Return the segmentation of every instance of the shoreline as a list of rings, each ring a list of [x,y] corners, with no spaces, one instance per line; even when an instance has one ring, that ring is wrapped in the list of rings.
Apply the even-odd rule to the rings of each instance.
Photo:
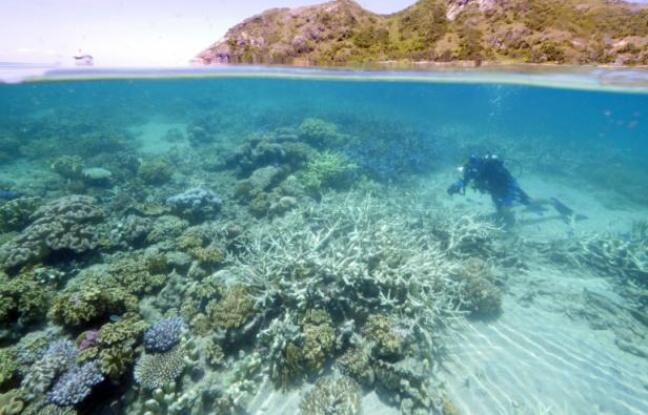
[[[45,67],[36,72],[31,67],[22,72],[18,69],[0,72],[0,84],[72,81],[140,79],[229,78],[265,78],[332,81],[389,82],[419,82],[475,84],[500,84],[567,89],[633,93],[648,93],[648,67],[642,66],[559,65],[555,64],[513,64],[498,62],[485,62],[479,67],[472,65],[458,66],[456,62],[451,63],[425,62],[407,63],[388,62],[339,67],[235,65],[192,65],[171,67]]]

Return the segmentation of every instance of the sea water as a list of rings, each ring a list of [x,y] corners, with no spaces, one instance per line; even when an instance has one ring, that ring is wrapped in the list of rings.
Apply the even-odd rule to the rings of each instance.
[[[607,83],[616,73],[374,72],[242,68],[217,71],[55,73],[33,82],[0,85],[0,257],[4,271],[0,276],[0,405],[19,405],[35,413],[178,414],[238,413],[371,414],[648,414],[648,314],[645,296],[648,280],[648,94],[640,82]],[[498,212],[489,195],[470,188],[453,196],[447,191],[469,157],[497,156],[531,199],[561,201],[568,213],[547,202],[540,211],[520,205]],[[63,360],[54,352],[65,341],[69,356]]]

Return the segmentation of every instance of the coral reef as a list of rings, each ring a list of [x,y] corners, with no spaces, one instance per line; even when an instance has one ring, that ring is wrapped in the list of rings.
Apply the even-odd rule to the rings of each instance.
[[[78,254],[95,249],[99,245],[101,233],[98,226],[104,218],[104,213],[96,204],[96,199],[86,196],[74,195],[61,198],[48,203],[38,209],[33,215],[33,222],[16,237],[0,247],[0,261],[5,268],[13,268],[36,262],[44,259],[51,253],[64,250],[73,252]]]
[[[644,221],[634,222],[632,227],[628,233],[621,235],[609,233],[601,233],[585,235],[579,238],[572,238],[554,243],[546,247],[546,254],[554,261],[565,263],[571,266],[589,267],[604,275],[614,275],[624,281],[632,281],[643,287],[648,286],[648,222]]]
[[[149,294],[158,290],[166,283],[167,277],[166,273],[167,269],[166,258],[153,255],[144,257],[139,256],[125,256],[114,260],[107,270],[107,275],[101,277],[101,284],[108,287],[116,287],[134,295],[143,294]],[[164,263],[156,263],[160,261]]]
[[[362,393],[373,393],[406,415],[442,412],[445,395],[438,373],[444,358],[444,334],[469,313],[482,314],[499,307],[500,290],[489,267],[496,267],[504,249],[492,241],[500,235],[490,223],[471,215],[447,214],[419,199],[405,181],[408,174],[427,173],[435,164],[432,136],[378,119],[345,121],[344,126],[323,119],[338,119],[341,115],[304,111],[285,118],[263,114],[239,118],[228,105],[195,114],[181,102],[172,103],[186,111],[187,135],[171,129],[159,147],[129,145],[133,138],[122,124],[94,123],[80,114],[66,113],[70,120],[26,123],[32,134],[43,149],[26,148],[37,163],[52,164],[23,193],[44,198],[22,196],[0,204],[0,229],[6,242],[0,249],[0,345],[0,386],[11,410],[28,415],[83,415],[107,412],[148,415],[247,413],[272,388],[306,390],[299,408],[303,414],[360,414]],[[6,188],[20,190],[25,178]],[[389,186],[393,180],[403,180],[403,186]]]
[[[78,181],[82,180],[83,176],[84,163],[82,158],[78,156],[65,155],[57,158],[52,162],[50,166],[52,170],[60,175],[64,179],[72,181]]]
[[[106,186],[110,185],[113,179],[113,175],[111,171],[105,168],[101,167],[93,167],[89,168],[84,168],[81,172],[81,176],[84,182],[90,185],[97,186]]]
[[[372,387],[375,380],[375,374],[369,354],[360,348],[350,348],[347,352],[338,359],[337,363],[342,373],[352,378],[361,384],[367,387]]]

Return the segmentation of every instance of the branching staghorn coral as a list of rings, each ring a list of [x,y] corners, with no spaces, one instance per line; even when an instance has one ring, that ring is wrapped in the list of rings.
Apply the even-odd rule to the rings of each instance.
[[[642,285],[648,285],[648,228],[644,222],[636,222],[629,233],[625,235],[606,233],[596,233],[581,235],[564,240],[557,241],[545,247],[538,248],[553,261],[560,262],[573,266],[584,268],[592,268],[604,275],[616,276],[624,280],[633,280]]]
[[[450,251],[474,235],[488,237],[479,226],[457,226],[446,230],[452,242],[443,241],[432,232],[433,221],[410,222],[413,206],[379,204],[369,197],[363,199],[353,194],[347,198],[337,195],[327,195],[318,206],[305,205],[268,225],[261,225],[239,259],[235,270],[253,289],[259,310],[270,310],[273,304],[281,303],[285,314],[282,319],[284,325],[298,326],[298,317],[310,309],[319,308],[337,311],[336,320],[349,320],[381,309],[398,318],[400,329],[419,340],[425,353],[441,350],[440,329],[461,313],[455,308],[462,291],[461,284],[449,277],[461,266],[449,256]]]

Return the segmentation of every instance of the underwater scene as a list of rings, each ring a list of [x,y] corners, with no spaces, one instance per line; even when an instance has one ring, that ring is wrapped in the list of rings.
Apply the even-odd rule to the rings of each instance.
[[[46,80],[0,86],[0,415],[113,415],[300,414],[305,415],[648,414],[648,93],[641,89],[574,88],[507,82],[465,82],[394,79],[274,76],[236,76]]]

